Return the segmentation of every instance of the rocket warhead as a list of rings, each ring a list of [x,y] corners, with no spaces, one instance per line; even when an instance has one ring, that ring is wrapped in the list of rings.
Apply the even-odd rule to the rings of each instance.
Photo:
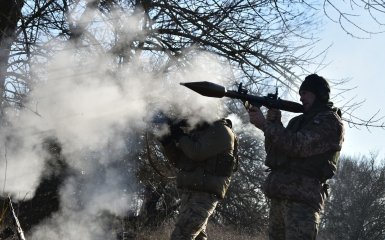
[[[241,100],[243,103],[247,102],[254,106],[264,106],[268,108],[274,108],[286,111],[297,113],[303,113],[303,106],[300,104],[295,102],[279,99],[275,99],[277,94],[274,94],[275,98],[273,98],[269,95],[265,96],[256,96],[248,94],[243,88],[242,90],[242,85],[239,86],[238,91],[233,91],[231,90],[227,91],[225,87],[211,82],[204,81],[200,82],[193,82],[179,83],[182,85],[204,96],[210,97],[221,98],[225,96],[230,98],[237,99]]]
[[[206,81],[202,81],[200,82],[191,82],[179,83],[182,85],[204,96],[211,97],[220,98],[224,97],[226,93],[226,89],[225,87],[211,82]]]

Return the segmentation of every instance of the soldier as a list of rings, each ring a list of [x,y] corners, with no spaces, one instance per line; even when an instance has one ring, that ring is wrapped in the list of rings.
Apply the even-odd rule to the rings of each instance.
[[[188,240],[193,239],[200,240],[207,239],[206,229],[207,223],[209,218],[216,208],[218,201],[224,198],[230,183],[232,174],[236,169],[237,165],[236,150],[237,141],[235,135],[231,129],[232,125],[231,121],[227,119],[221,119],[212,123],[201,123],[191,130],[186,132],[179,127],[171,127],[171,133],[167,136],[160,139],[164,147],[165,155],[175,166],[179,170],[177,174],[177,186],[181,191],[181,205],[178,218],[171,236],[171,240]]]
[[[320,212],[323,208],[324,202],[328,195],[328,187],[326,183],[336,172],[339,155],[343,141],[344,131],[340,110],[333,107],[333,103],[329,102],[330,88],[328,82],[322,77],[315,74],[311,74],[305,78],[299,89],[300,99],[304,108],[304,113],[291,119],[285,129],[281,122],[281,111],[274,109],[269,109],[265,118],[260,109],[253,106],[249,111],[250,122],[263,131],[265,136],[266,164],[270,171],[263,187],[265,194],[271,201],[269,217],[269,240],[283,240],[316,239],[320,217]]]

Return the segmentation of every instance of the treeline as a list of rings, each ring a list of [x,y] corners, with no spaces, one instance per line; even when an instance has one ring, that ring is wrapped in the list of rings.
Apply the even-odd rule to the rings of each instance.
[[[340,161],[338,173],[331,182],[332,193],[324,213],[322,224],[322,234],[325,239],[385,239],[385,197],[385,164],[384,159],[378,159],[373,155],[361,157],[350,157],[344,156]]]

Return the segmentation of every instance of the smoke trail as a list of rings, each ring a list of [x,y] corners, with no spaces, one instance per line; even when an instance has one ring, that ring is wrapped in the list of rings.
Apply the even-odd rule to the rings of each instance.
[[[20,199],[32,197],[42,175],[47,154],[41,146],[46,137],[55,137],[62,144],[62,152],[68,165],[78,173],[68,178],[60,192],[61,210],[35,228],[29,239],[113,239],[110,233],[106,233],[102,216],[105,211],[119,216],[135,210],[133,203],[136,198],[136,180],[130,168],[134,167],[136,154],[138,150],[137,138],[146,128],[153,115],[160,111],[168,111],[172,110],[182,116],[194,116],[196,121],[203,119],[210,121],[222,115],[221,102],[217,99],[207,98],[179,85],[179,82],[208,80],[226,85],[224,80],[229,78],[228,67],[209,54],[196,51],[192,52],[189,66],[180,71],[176,68],[166,74],[153,70],[163,66],[150,67],[155,61],[149,57],[135,58],[127,64],[117,67],[113,56],[100,51],[91,51],[87,48],[77,49],[71,45],[67,45],[53,56],[47,64],[34,66],[37,75],[44,73],[43,81],[35,81],[26,104],[27,108],[9,115],[9,121],[13,124],[0,134],[0,153],[7,160],[0,163],[0,169],[5,169],[4,177],[0,181],[3,191],[11,194]],[[135,26],[135,21],[125,26]],[[133,20],[132,16],[126,18]],[[135,30],[129,29],[131,33]]]

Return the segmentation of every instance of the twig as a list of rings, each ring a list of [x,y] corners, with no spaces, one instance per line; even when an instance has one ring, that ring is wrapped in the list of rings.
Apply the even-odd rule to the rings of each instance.
[[[13,216],[14,221],[16,226],[17,226],[17,234],[19,239],[22,240],[26,240],[24,236],[24,233],[22,229],[19,221],[14,210],[12,203],[11,197],[9,196],[8,195],[10,208],[11,209]]]
[[[4,144],[5,154],[4,152],[5,164],[4,178],[3,189],[3,193],[4,195],[6,185],[7,177],[8,159],[7,161],[7,148],[6,144]]]

